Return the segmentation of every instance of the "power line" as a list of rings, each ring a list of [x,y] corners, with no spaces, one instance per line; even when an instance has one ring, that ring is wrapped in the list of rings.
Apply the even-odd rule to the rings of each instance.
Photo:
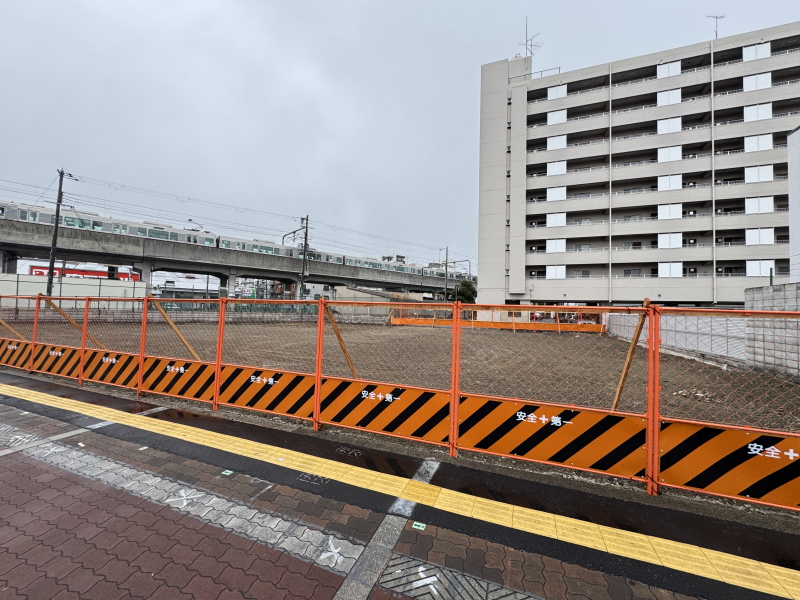
[[[186,216],[197,217],[212,228],[236,232],[240,236],[244,231],[254,235],[265,235],[273,236],[282,234],[284,230],[260,226],[256,226],[158,208],[144,207],[139,204],[131,204],[116,200],[65,191],[64,196],[94,209],[126,214],[135,216],[132,220],[141,221],[142,217],[156,219],[165,219],[184,223]],[[416,260],[441,261],[431,258],[423,259],[414,253],[403,249],[411,246],[439,251],[438,247],[362,232],[331,224],[316,222],[315,228],[310,228],[309,234],[313,242],[323,242],[324,245],[361,254],[393,254],[398,253],[380,241],[400,245],[401,253]],[[179,202],[219,208],[217,203],[110,182],[79,176],[72,176],[74,181],[108,187],[117,191],[124,191],[175,200]],[[34,192],[0,186],[0,190],[28,196],[37,196],[37,202],[47,194],[52,183],[39,195],[40,186],[0,178],[0,182],[34,188]],[[256,214],[296,221],[300,218],[260,210],[234,206],[226,207],[246,215]],[[330,238],[318,231],[313,231],[318,227],[333,231],[358,235],[363,244],[357,244],[337,238]],[[454,252],[455,255],[475,258],[468,255]]]
[[[81,176],[75,176],[76,180],[85,183],[108,187],[115,190],[121,190],[164,198],[174,199],[183,203],[190,203],[219,208],[219,203],[201,200],[187,196],[183,196],[112,182]],[[407,246],[418,246],[434,250],[438,250],[437,246],[405,241],[369,233],[362,232],[321,222],[315,222],[320,226],[329,228],[337,231],[341,231],[397,243]],[[226,205],[226,208],[249,214],[263,214],[269,216],[300,221],[300,217],[286,215],[232,205]]]

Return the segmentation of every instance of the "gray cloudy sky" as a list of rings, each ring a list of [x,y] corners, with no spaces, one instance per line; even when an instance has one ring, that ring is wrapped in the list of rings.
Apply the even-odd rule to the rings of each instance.
[[[447,244],[461,258],[477,256],[479,65],[515,55],[524,36],[525,15],[545,45],[534,61],[534,70],[560,66],[568,70],[713,38],[713,21],[705,15],[725,13],[720,35],[729,35],[800,19],[796,0],[752,3],[738,0],[650,2],[401,1],[283,2],[216,0],[0,1],[0,178],[47,187],[61,165],[74,174],[202,199],[218,206],[196,205],[68,181],[67,190],[109,200],[106,208],[91,205],[97,213],[114,214],[113,202],[142,205],[151,221],[159,208],[162,221],[217,219],[264,229],[262,234],[249,230],[242,236],[268,239],[298,226],[289,220],[225,209],[232,205],[287,215],[311,215],[311,224],[323,223],[363,232],[363,236],[316,226],[311,236],[317,248],[332,247],[334,237],[347,241],[346,252],[375,255],[392,250],[428,258]],[[424,245],[406,247],[373,238],[368,233]]]

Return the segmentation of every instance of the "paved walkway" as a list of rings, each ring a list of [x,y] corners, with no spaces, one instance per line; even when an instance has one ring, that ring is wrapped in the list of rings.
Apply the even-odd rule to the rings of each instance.
[[[169,420],[166,413],[152,410],[145,417],[0,384],[0,498],[0,600],[161,598],[234,599],[310,598],[329,599],[448,598],[581,600],[800,597],[796,571],[665,540],[649,540],[647,547],[634,533],[577,523],[527,509],[527,514],[494,501],[473,498],[467,509],[459,492],[430,485],[439,463],[424,461],[410,478],[374,472],[251,441],[239,440]],[[725,578],[724,567],[739,574],[737,583]],[[663,565],[671,554],[675,570]],[[341,457],[361,451],[347,448]]]

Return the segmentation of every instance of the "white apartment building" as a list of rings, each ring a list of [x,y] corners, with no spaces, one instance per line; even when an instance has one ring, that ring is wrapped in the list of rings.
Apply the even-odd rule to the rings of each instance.
[[[531,73],[530,58],[503,60],[482,66],[480,136],[478,300],[483,303],[534,304],[547,303],[638,304],[646,297],[663,305],[736,305],[744,303],[744,288],[768,285],[771,273],[776,283],[789,282],[788,133],[800,125],[800,22],[540,78]]]
[[[789,185],[790,225],[790,283],[800,283],[800,125],[787,136],[788,144]]]

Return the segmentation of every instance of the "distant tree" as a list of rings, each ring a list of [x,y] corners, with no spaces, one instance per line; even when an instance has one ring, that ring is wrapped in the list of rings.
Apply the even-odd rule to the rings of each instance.
[[[459,285],[454,291],[454,299],[463,303],[474,304],[477,295],[477,291],[473,283],[467,280],[462,280]]]

